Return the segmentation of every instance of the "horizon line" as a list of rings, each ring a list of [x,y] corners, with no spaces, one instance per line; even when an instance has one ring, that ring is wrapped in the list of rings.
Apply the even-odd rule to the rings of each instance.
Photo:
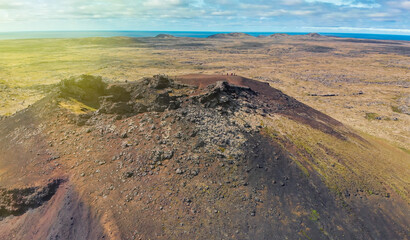
[[[366,33],[360,32],[338,32],[316,31],[219,31],[215,31],[207,30],[203,31],[197,30],[28,30],[6,31],[1,31],[0,29],[0,34],[5,33],[28,33],[33,32],[31,33],[52,32],[179,32],[183,33],[184,32],[213,33],[308,33],[315,33],[330,34],[334,33],[339,34],[356,34],[369,35],[367,34],[376,35],[391,35],[406,36],[410,36],[410,34],[401,32],[389,33],[378,33],[370,32]]]

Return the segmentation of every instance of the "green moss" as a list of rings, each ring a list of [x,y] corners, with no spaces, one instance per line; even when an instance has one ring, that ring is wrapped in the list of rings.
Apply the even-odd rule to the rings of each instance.
[[[71,112],[77,114],[83,114],[83,113],[96,111],[97,109],[87,105],[73,98],[69,98],[69,100],[63,101],[59,103],[60,107],[67,109]]]
[[[262,131],[268,135],[272,138],[277,139],[279,135],[279,132],[276,130],[270,127],[265,127],[267,126],[263,127]]]
[[[306,125],[301,124],[285,117],[278,117],[272,120],[268,119],[263,120],[265,124],[261,132],[270,137],[288,152],[291,158],[301,170],[300,174],[313,174],[320,177],[331,191],[335,194],[342,205],[347,209],[349,207],[345,201],[345,194],[346,190],[350,192],[354,189],[362,189],[367,194],[384,194],[386,191],[385,185],[389,186],[400,196],[408,202],[408,192],[402,182],[390,177],[392,173],[384,164],[384,159],[389,159],[388,162],[393,165],[394,174],[405,177],[400,171],[400,167],[404,159],[408,158],[409,150],[404,148],[400,150],[380,139],[375,138],[364,133],[359,133],[369,144],[366,143],[353,137],[349,137],[348,140],[342,140]],[[339,130],[343,133],[343,129]]]
[[[312,240],[307,234],[304,230],[303,231],[302,229],[300,233],[305,237],[310,240]]]
[[[378,116],[378,114],[376,113],[366,113],[365,118],[369,120],[375,120]]]
[[[310,175],[310,174],[307,168],[303,166],[303,164],[299,161],[293,157],[289,157],[297,164],[298,167],[302,172],[304,176],[309,177]]]
[[[227,150],[223,147],[219,147],[218,149],[223,153]]]
[[[406,199],[407,195],[407,194],[402,191],[395,186],[396,185],[391,185],[391,186],[396,193],[404,199]]]
[[[410,154],[410,150],[403,147],[399,147],[399,149],[400,149],[408,154]]]
[[[299,161],[295,161],[298,166],[301,170],[303,174],[307,177],[311,176],[310,175],[309,170],[308,172],[307,168],[304,167]]]
[[[393,104],[391,107],[392,111],[398,113],[402,113],[402,112],[397,106],[393,106]]]
[[[312,209],[310,215],[309,214],[309,219],[313,221],[318,221],[320,219],[320,215],[319,214],[316,210]]]
[[[314,153],[311,149],[311,148],[308,144],[308,143],[302,140],[296,139],[297,138],[293,139],[293,142],[297,145],[299,149],[302,149],[312,157],[314,157]]]

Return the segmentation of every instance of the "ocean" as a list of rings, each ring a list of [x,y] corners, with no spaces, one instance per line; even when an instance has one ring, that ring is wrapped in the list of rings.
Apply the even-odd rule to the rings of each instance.
[[[229,33],[227,32],[207,32],[185,31],[46,31],[42,32],[0,32],[0,39],[27,39],[50,38],[74,38],[97,37],[113,37],[117,36],[136,37],[153,37],[159,34],[170,34],[177,37],[186,37],[205,38],[211,35],[219,33]],[[332,36],[348,38],[368,39],[391,40],[401,40],[410,41],[410,35],[401,35],[379,34],[351,33],[324,33],[318,32],[319,34],[327,36]],[[266,35],[274,34],[276,32],[244,32],[253,36]],[[282,33],[286,33],[290,35],[298,35],[307,34],[307,32],[279,32]]]

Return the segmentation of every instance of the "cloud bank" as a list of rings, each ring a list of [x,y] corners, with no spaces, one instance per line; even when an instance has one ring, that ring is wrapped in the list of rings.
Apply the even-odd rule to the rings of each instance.
[[[244,31],[253,32],[262,31],[275,32],[308,31],[316,29],[325,32],[333,31],[356,32],[389,33],[408,34],[410,26],[410,1],[404,0],[384,0],[380,1],[372,0],[138,0],[134,1],[120,0],[20,0],[13,1],[5,0],[0,0],[0,31],[76,30],[147,30],[180,31]]]

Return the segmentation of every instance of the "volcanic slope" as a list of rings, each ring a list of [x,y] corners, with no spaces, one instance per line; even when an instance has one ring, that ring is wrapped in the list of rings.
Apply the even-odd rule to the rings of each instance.
[[[107,83],[100,77],[85,75],[64,80],[48,96],[24,110],[0,121],[0,239],[278,239],[407,239],[409,232],[409,154],[370,136],[355,132],[330,117],[303,104],[264,83],[237,76],[211,75],[189,75],[176,77],[156,76],[135,82]]]

